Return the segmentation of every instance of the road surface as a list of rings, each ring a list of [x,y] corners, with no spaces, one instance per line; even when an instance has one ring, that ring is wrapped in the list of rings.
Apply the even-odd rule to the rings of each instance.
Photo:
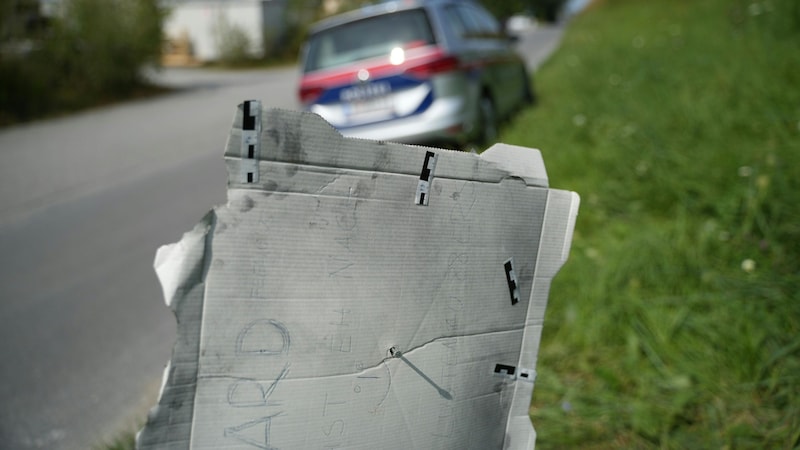
[[[0,358],[0,450],[50,449],[85,450],[142,425],[149,407],[153,405],[175,335],[174,317],[165,305],[151,264],[158,246],[176,241],[212,207],[225,201],[226,173],[221,154],[237,103],[247,99],[259,99],[269,106],[296,109],[297,69],[289,68],[238,72],[171,70],[155,75],[160,82],[181,89],[169,95],[0,130]],[[557,46],[561,28],[540,28],[525,35],[519,45],[534,69]]]

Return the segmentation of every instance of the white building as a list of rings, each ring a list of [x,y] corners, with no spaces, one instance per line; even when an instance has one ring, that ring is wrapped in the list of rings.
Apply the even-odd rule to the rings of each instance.
[[[168,0],[163,3],[168,7],[169,12],[164,23],[165,37],[170,40],[188,40],[195,60],[202,62],[219,60],[221,44],[225,34],[234,29],[245,34],[249,44],[248,53],[255,57],[262,57],[268,49],[264,46],[280,37],[285,30],[285,16],[287,0]]]
[[[184,41],[188,39],[194,60],[201,62],[217,60],[220,56],[220,45],[224,33],[233,29],[246,35],[249,46],[248,53],[255,57],[265,56],[265,45],[281,37],[286,29],[286,7],[288,0],[160,0],[161,5],[167,8],[168,13],[163,25],[164,37],[169,41]],[[64,0],[38,0],[40,13],[44,17],[61,16]]]

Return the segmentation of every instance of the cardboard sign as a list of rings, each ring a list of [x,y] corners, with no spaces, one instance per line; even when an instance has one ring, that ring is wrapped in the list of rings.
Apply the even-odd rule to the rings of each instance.
[[[159,248],[155,264],[167,301],[178,320],[178,336],[159,402],[136,441],[139,449],[532,449],[536,436],[528,415],[540,338],[550,281],[567,258],[579,202],[576,193],[550,189],[539,151],[499,144],[479,155],[438,149],[344,138],[317,115],[261,108],[259,101],[240,104],[225,152],[229,176],[227,204],[214,209],[178,243]]]

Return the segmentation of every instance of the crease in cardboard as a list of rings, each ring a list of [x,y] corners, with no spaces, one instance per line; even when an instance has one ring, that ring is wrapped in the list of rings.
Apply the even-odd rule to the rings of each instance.
[[[379,369],[388,363],[400,360],[406,356],[412,356],[419,353],[432,346],[448,340],[459,339],[468,339],[474,337],[487,337],[499,335],[507,333],[521,333],[523,328],[519,327],[505,330],[498,330],[482,333],[468,334],[438,337],[408,350],[399,349],[398,356],[387,356],[383,358],[377,363],[354,372],[328,374],[314,377],[292,377],[288,376],[290,365],[285,366],[278,376],[277,380],[298,381],[307,381],[323,379],[340,378],[350,378],[368,375],[368,373]],[[209,374],[198,375],[198,379],[220,379],[243,380],[260,381],[252,378],[243,378],[239,376],[208,373]],[[487,370],[490,370],[494,365],[487,362]]]
[[[482,394],[472,397],[466,397],[462,399],[454,399],[455,404],[456,403],[460,403],[473,402],[477,400],[486,399],[488,399],[498,394],[494,393],[484,393],[486,394]]]
[[[533,449],[536,433],[527,415],[536,375],[535,366],[550,281],[567,257],[579,203],[577,194],[550,189],[541,155],[537,150],[497,144],[480,156],[444,150],[344,138],[315,114],[268,109],[253,101],[238,106],[225,151],[229,202],[213,210],[181,240],[158,250],[154,263],[165,299],[178,321],[178,335],[159,401],[136,440],[139,449],[364,448],[407,449]],[[420,189],[420,167],[430,169],[427,186]],[[514,371],[514,376],[497,376],[497,365]],[[256,116],[261,130],[251,133]],[[431,202],[421,211],[417,201]],[[502,267],[513,259],[512,272]]]
[[[490,330],[484,332],[459,334],[455,335],[443,335],[418,345],[408,350],[398,349],[404,354],[409,354],[415,351],[421,350],[429,346],[446,340],[459,339],[466,339],[474,337],[487,337],[500,335],[508,333],[518,333],[523,331],[523,327],[516,327],[504,329]]]

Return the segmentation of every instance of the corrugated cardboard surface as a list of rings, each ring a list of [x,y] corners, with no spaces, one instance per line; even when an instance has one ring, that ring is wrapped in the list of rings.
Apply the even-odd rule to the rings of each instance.
[[[480,155],[412,146],[345,139],[314,114],[265,109],[253,101],[239,106],[225,154],[229,173],[229,203],[216,209],[178,243],[160,249],[155,263],[167,300],[178,318],[179,334],[161,398],[138,439],[139,448],[237,449],[530,449],[536,437],[528,417],[538,347],[550,281],[566,259],[578,204],[577,194],[549,189],[541,156],[536,150],[498,145]],[[425,204],[417,204],[421,173],[433,154],[435,159]]]

